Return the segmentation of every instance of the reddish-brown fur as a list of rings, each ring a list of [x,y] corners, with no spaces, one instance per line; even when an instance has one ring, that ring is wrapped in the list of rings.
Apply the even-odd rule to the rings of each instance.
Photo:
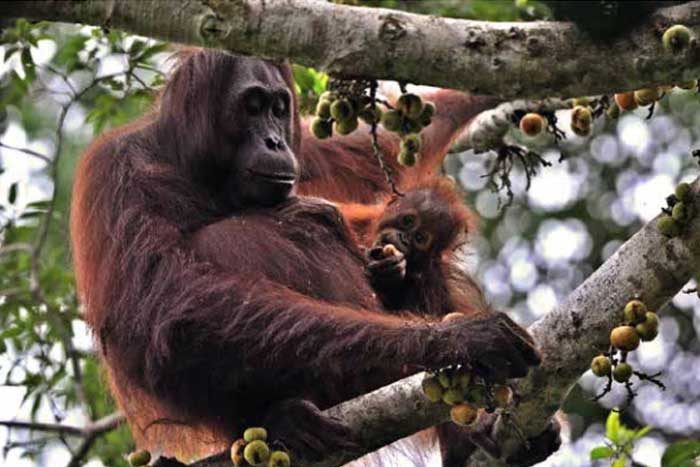
[[[340,423],[321,417],[307,399],[322,408],[400,377],[406,364],[436,367],[469,361],[500,365],[509,360],[515,377],[538,360],[535,351],[504,316],[461,324],[427,326],[425,319],[407,314],[384,314],[365,277],[363,258],[335,207],[313,199],[295,198],[275,207],[230,211],[220,197],[217,165],[234,156],[218,149],[224,91],[235,85],[241,59],[224,53],[208,51],[187,54],[165,89],[159,111],[99,139],[88,149],[77,170],[72,211],[71,232],[79,294],[109,370],[113,390],[141,445],[187,458],[224,447],[244,427],[264,422],[274,438],[282,438],[297,455],[313,454],[351,442]],[[362,202],[385,189],[378,185],[350,190],[351,179],[346,177],[332,196]],[[308,193],[315,177],[326,176],[325,168],[314,175],[308,167],[332,167],[314,156],[300,162]],[[290,68],[269,63],[268,70],[277,70],[291,88]],[[343,155],[334,163],[346,168],[356,155]],[[296,120],[295,142],[300,137]]]
[[[426,315],[440,317],[458,310],[472,316],[488,312],[488,306],[479,285],[458,266],[459,258],[455,257],[459,247],[466,242],[468,231],[473,230],[476,223],[474,215],[464,204],[462,196],[452,181],[442,177],[436,177],[413,188],[402,197],[394,197],[388,201],[380,215],[374,218],[368,229],[368,233],[364,242],[367,247],[382,242],[379,237],[384,226],[397,224],[404,215],[417,216],[421,232],[431,235],[432,243],[428,251],[422,253],[420,260],[413,260],[409,257],[404,280],[399,284],[392,284],[389,290],[378,291],[385,307],[392,309],[407,309]]]

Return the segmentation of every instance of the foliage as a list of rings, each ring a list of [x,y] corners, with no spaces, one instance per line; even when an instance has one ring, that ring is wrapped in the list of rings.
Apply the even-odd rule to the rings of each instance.
[[[312,68],[309,68],[294,64],[293,67],[293,75],[295,82],[295,89],[299,99],[300,112],[305,115],[312,114],[318,102],[319,97],[327,88],[329,78],[327,74],[318,71]]]
[[[606,435],[608,442],[603,446],[599,446],[592,449],[590,454],[591,460],[606,459],[611,459],[611,467],[624,467],[631,456],[635,441],[641,438],[651,430],[650,425],[636,430],[625,427],[620,421],[620,414],[616,411],[611,411],[607,417],[606,426]]]
[[[661,462],[661,467],[696,467],[700,462],[700,441],[695,441],[690,440],[686,441],[679,441],[669,446],[664,453]]]
[[[122,124],[145,111],[153,101],[153,90],[164,82],[159,60],[167,48],[166,44],[98,28],[82,28],[35,23],[21,19],[4,31],[1,39],[5,72],[0,89],[0,108],[6,117],[2,132],[13,126],[21,128],[30,144],[16,151],[3,151],[5,166],[12,157],[11,165],[40,165],[33,178],[44,181],[43,194],[30,193],[31,185],[18,174],[7,171],[0,178],[4,201],[0,203],[0,376],[4,386],[23,388],[22,409],[32,419],[38,419],[42,411],[48,411],[57,423],[76,412],[91,420],[97,420],[114,412],[91,349],[78,343],[87,339],[81,320],[66,241],[69,196],[73,169],[77,156],[91,136],[111,126]],[[122,427],[94,443],[91,453],[111,466],[126,465],[122,457],[131,443],[128,431]],[[35,433],[28,438],[8,439],[6,451],[19,447],[23,456],[36,457],[59,438],[57,433]],[[59,440],[69,448],[79,441],[61,436]],[[92,128],[93,133],[67,130],[84,125]],[[110,60],[115,64],[112,71],[103,65]]]
[[[635,442],[647,435],[651,430],[650,426],[635,429],[631,429],[621,424],[619,412],[614,410],[609,413],[606,423],[606,441],[605,445],[594,447],[590,452],[591,461],[609,459],[612,467],[625,467],[632,459],[632,453]],[[661,459],[661,467],[696,467],[700,459],[700,441],[687,440],[677,442],[668,446]]]

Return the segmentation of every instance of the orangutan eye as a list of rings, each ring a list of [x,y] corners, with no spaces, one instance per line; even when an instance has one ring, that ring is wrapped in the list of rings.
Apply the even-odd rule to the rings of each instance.
[[[249,115],[254,116],[260,115],[263,111],[267,102],[268,97],[264,91],[260,88],[252,88],[247,91],[244,98],[244,103],[246,110]]]
[[[401,222],[402,226],[408,228],[409,228],[415,225],[416,220],[415,216],[411,215],[406,215],[402,217]]]
[[[432,239],[431,234],[419,231],[414,234],[414,241],[417,247],[422,249],[426,249],[430,246]]]
[[[289,113],[289,97],[286,93],[284,94],[280,94],[275,97],[272,110],[275,117],[280,118],[286,117]]]

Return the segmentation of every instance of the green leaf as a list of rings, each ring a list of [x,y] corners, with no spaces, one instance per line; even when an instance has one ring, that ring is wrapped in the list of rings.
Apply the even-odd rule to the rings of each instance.
[[[42,200],[38,201],[34,201],[27,204],[26,207],[29,208],[44,210],[48,209],[49,206],[51,202],[50,200]]]
[[[4,107],[8,105],[19,105],[22,100],[29,90],[29,84],[22,78],[19,75],[15,70],[10,70],[10,79],[7,87],[2,90],[0,101],[0,106]]]
[[[22,329],[16,326],[14,326],[4,330],[3,331],[0,335],[0,339],[19,337],[22,333]]]
[[[17,181],[10,186],[8,198],[8,202],[11,204],[15,204],[17,196],[18,188]]]
[[[141,62],[145,62],[151,58],[155,55],[159,53],[164,52],[169,48],[169,43],[157,43],[145,49],[136,59]]]
[[[21,56],[21,60],[22,64],[25,74],[25,78],[29,83],[33,82],[36,78],[36,74],[35,65],[29,47],[25,47],[22,51]]]
[[[106,82],[106,83],[112,90],[116,91],[120,91],[124,89],[124,83],[116,80],[117,79],[111,79]]]
[[[125,34],[118,30],[114,29],[110,29],[110,30],[107,36],[110,47],[113,52],[122,52],[122,46],[121,42],[124,40]]]
[[[611,441],[616,444],[620,444],[620,417],[618,412],[613,410],[609,414],[606,421],[606,437]]]
[[[679,467],[692,466],[694,461],[700,459],[700,441],[688,440],[674,443],[667,447],[662,457],[661,462],[661,467]]]
[[[22,51],[21,50],[23,49],[19,46],[8,46],[5,50],[4,59],[6,63],[15,53]]]
[[[22,212],[22,213],[19,217],[19,219],[26,220],[37,218],[38,218],[44,215],[46,213],[43,211],[31,210],[27,210]]]
[[[618,438],[618,444],[624,445],[627,444],[632,445],[629,443],[635,439],[636,431],[628,428],[621,424],[619,427]]]
[[[128,52],[131,57],[134,58],[144,49],[146,45],[146,41],[135,39],[129,48]]]
[[[1,40],[0,38],[0,43],[4,44],[15,43],[19,41],[19,37],[15,29],[13,28],[9,28],[5,30],[4,29],[2,36]]]
[[[314,78],[311,74],[308,68],[299,65],[293,64],[293,76],[296,83],[300,86],[302,93],[309,90],[313,89],[314,85]]]
[[[29,22],[24,18],[20,18],[16,20],[15,27],[18,32],[19,36],[24,39],[29,34],[31,30],[31,26]]]
[[[615,460],[611,465],[611,467],[625,467],[626,465],[626,459],[625,457],[621,457],[621,458]]]
[[[649,425],[646,426],[636,431],[634,438],[635,440],[641,438],[651,431],[652,427]]]
[[[69,73],[79,68],[80,64],[78,53],[84,49],[86,43],[91,37],[80,35],[76,35],[67,40],[59,50],[55,58],[56,63],[65,67],[67,72]]]
[[[605,446],[599,446],[592,449],[590,453],[590,460],[596,460],[600,459],[609,458],[613,456],[615,452],[611,447]]]

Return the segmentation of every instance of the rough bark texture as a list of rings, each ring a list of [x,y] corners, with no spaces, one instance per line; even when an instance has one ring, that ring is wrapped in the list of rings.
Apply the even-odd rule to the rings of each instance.
[[[660,35],[665,28],[676,23],[685,24],[700,36],[700,1],[661,10],[630,34],[610,43],[595,43],[570,24],[546,22],[500,23],[451,19],[405,13],[392,10],[353,7],[312,0],[192,0],[185,2],[96,0],[66,1],[43,0],[22,2],[0,2],[0,16],[5,17],[22,16],[28,18],[112,26],[134,33],[176,42],[217,47],[240,53],[290,60],[341,75],[388,79],[460,89],[510,98],[529,98],[602,94],[694,79],[700,74],[700,46],[697,40],[687,50],[675,54],[662,49]]]
[[[476,153],[497,149],[505,143],[504,138],[513,126],[512,116],[515,111],[532,112],[552,111],[570,108],[571,99],[548,98],[540,100],[524,100],[520,99],[504,103],[492,109],[480,113],[470,124],[466,131],[458,138],[450,149],[450,153],[457,153],[471,149]]]

